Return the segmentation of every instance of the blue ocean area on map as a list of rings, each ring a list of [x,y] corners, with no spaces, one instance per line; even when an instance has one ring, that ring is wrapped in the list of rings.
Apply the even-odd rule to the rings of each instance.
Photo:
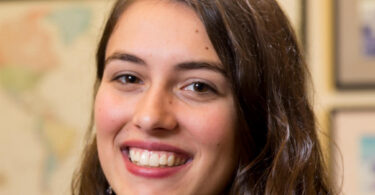
[[[85,7],[67,7],[69,8],[64,8],[55,10],[48,15],[47,18],[55,24],[59,28],[59,32],[60,32],[64,43],[69,44],[70,44],[76,40],[79,35],[85,32],[90,25],[90,23],[92,15],[91,10]]]

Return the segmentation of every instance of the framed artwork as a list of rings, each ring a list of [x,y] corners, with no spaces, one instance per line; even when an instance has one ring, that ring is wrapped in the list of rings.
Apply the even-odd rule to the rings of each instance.
[[[336,28],[334,36],[336,44],[335,45],[336,60],[335,74],[336,86],[340,89],[375,89],[375,0],[355,0],[349,1],[335,0],[335,20]]]
[[[331,169],[333,172],[334,179],[337,186],[342,187],[342,194],[352,194],[371,195],[375,194],[375,108],[351,109],[342,109],[334,110],[331,115],[331,122],[333,143],[331,148],[332,154]]]

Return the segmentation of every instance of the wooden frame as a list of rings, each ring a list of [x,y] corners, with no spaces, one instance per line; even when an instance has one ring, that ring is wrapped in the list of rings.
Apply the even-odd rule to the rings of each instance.
[[[331,166],[334,181],[339,188],[341,185],[343,194],[356,194],[369,195],[375,193],[375,108],[346,108],[334,110],[331,115],[331,122],[333,143],[331,149],[331,155],[332,159]]]
[[[336,86],[340,89],[375,89],[375,1],[367,0],[357,0],[349,1],[335,0],[335,30],[334,34],[335,44],[335,78]]]

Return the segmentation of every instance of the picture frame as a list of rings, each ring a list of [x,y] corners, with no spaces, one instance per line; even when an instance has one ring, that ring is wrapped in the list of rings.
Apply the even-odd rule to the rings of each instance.
[[[353,90],[358,89],[375,89],[375,1],[369,0],[360,0],[346,1],[336,0],[334,5],[335,9],[334,21],[335,23],[334,37],[335,43],[335,67],[334,74],[336,86],[339,89],[349,89]]]
[[[344,108],[333,110],[331,113],[331,137],[333,142],[331,142],[331,171],[333,177],[333,181],[340,190],[342,194],[357,194],[366,195],[375,194],[375,107],[373,108]]]

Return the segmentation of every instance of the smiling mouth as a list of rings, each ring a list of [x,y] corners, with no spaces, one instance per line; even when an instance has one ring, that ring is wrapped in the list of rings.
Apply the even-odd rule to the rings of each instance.
[[[132,163],[142,167],[156,168],[169,167],[174,167],[183,165],[190,161],[191,160],[187,157],[173,152],[165,151],[159,151],[149,150],[133,147],[128,147],[124,150],[126,151],[129,159]]]

